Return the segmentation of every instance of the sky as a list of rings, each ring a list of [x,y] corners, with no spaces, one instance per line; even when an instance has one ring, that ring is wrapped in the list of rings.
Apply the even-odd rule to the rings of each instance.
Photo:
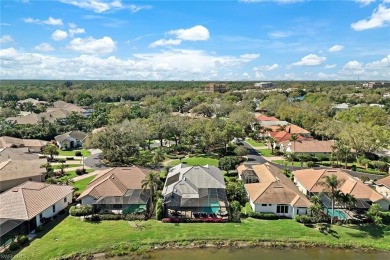
[[[184,0],[179,1],[71,0],[0,0],[0,63],[0,79],[115,80],[189,80],[224,81],[323,80],[390,80],[390,0],[341,0],[337,1],[319,0],[200,0],[196,1]]]

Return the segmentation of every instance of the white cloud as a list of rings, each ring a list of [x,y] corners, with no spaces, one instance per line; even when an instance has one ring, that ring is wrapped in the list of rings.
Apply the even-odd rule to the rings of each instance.
[[[251,54],[244,54],[240,55],[240,59],[241,58],[245,60],[248,60],[249,61],[257,59],[259,56],[260,58],[260,54],[257,54],[253,53]]]
[[[49,52],[54,50],[54,48],[48,43],[42,43],[38,45],[33,48],[35,49],[42,52]]]
[[[63,3],[68,4],[79,7],[80,8],[93,11],[97,13],[102,13],[111,10],[120,10],[127,9],[134,13],[144,9],[150,9],[151,7],[150,5],[146,5],[140,6],[132,4],[127,4],[129,5],[124,4],[119,0],[112,1],[94,0],[79,0],[81,1],[73,0],[59,0]]]
[[[361,20],[355,23],[352,23],[351,26],[355,31],[362,31],[364,30],[377,28],[387,26],[390,22],[390,8],[387,8],[384,4],[380,4],[373,12],[370,18],[368,19]]]
[[[375,69],[390,68],[390,54],[384,58],[378,61],[376,61],[369,63],[366,64],[366,68],[371,69]]]
[[[274,32],[270,32],[268,35],[273,38],[285,38],[293,35],[294,33],[291,31],[272,31]]]
[[[321,57],[314,54],[310,54],[304,57],[299,61],[292,64],[292,66],[317,66],[322,64],[326,61],[326,57]]]
[[[360,6],[366,6],[376,1],[377,0],[356,0],[354,1],[358,3],[362,5]]]
[[[170,35],[175,35],[178,39],[190,41],[205,41],[207,40],[211,37],[207,28],[201,25],[198,25],[188,29],[182,29],[172,30],[167,33]]]
[[[323,68],[327,69],[331,69],[336,67],[338,65],[334,64],[328,64]]]
[[[92,37],[82,38],[76,38],[71,41],[68,46],[68,48],[74,51],[82,53],[101,55],[107,54],[113,52],[116,48],[116,44],[110,37],[106,36],[100,39],[96,39]]]
[[[163,46],[171,46],[180,45],[182,41],[181,39],[160,39],[150,44],[149,47],[153,48]]]
[[[337,52],[342,50],[343,48],[344,50],[344,46],[342,45],[335,45],[331,47],[327,50],[330,52]]]
[[[265,75],[262,73],[258,71],[256,71],[255,74],[255,78],[257,79],[261,79],[265,78]]]
[[[51,38],[56,41],[59,41],[64,40],[68,37],[68,33],[65,31],[60,30],[56,30],[56,31],[52,33]]]
[[[0,43],[2,44],[7,43],[14,41],[12,37],[9,35],[2,35],[0,39]]]
[[[23,21],[27,23],[40,24],[44,24],[56,26],[62,26],[63,24],[62,19],[58,19],[51,17],[50,17],[46,20],[34,19],[30,17],[26,17],[28,18],[24,18]]]
[[[272,65],[266,65],[258,67],[254,67],[253,70],[256,71],[271,71],[276,69],[280,67],[279,66],[278,64],[274,64]]]
[[[355,60],[351,61],[350,61],[346,63],[343,67],[343,69],[352,70],[362,69],[364,64],[361,62],[359,62]]]
[[[77,34],[84,34],[86,32],[84,28],[78,28],[78,26],[77,25],[73,23],[69,23],[68,25],[70,29],[68,30],[69,34],[70,37],[74,37]]]

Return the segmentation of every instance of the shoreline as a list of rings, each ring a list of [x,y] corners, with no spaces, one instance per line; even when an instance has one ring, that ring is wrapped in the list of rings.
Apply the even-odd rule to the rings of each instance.
[[[270,240],[256,240],[252,241],[238,240],[184,240],[180,241],[174,241],[155,243],[135,243],[125,242],[113,245],[98,252],[76,252],[70,255],[54,258],[56,259],[67,260],[90,259],[101,259],[109,257],[122,256],[137,257],[150,257],[149,254],[158,250],[195,249],[207,248],[226,249],[262,248],[283,249],[325,248],[330,249],[343,249],[354,250],[368,253],[383,252],[390,252],[390,250],[382,250],[362,245],[355,245],[347,243],[341,244],[312,242],[306,241]]]

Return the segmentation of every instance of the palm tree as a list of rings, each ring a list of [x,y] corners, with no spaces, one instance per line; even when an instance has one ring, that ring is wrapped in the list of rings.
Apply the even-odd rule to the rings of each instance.
[[[298,136],[295,134],[294,134],[290,136],[289,141],[292,142],[293,142],[293,153],[295,153],[295,144],[298,139]]]
[[[338,153],[339,153],[341,158],[343,158],[345,163],[345,169],[347,168],[348,158],[350,157],[351,153],[351,151],[349,147],[342,145],[344,146],[339,147]]]
[[[311,215],[317,222],[320,221],[320,220],[322,216],[322,209],[321,202],[319,196],[312,196],[310,199],[311,205],[309,208],[310,213]]]
[[[156,150],[155,151],[154,155],[152,159],[153,163],[157,166],[163,161],[164,161],[165,158],[163,153],[162,150],[158,149]]]
[[[150,204],[149,216],[153,215],[154,205],[155,194],[158,188],[161,186],[162,182],[161,182],[159,174],[154,172],[148,172],[145,178],[142,182],[142,187],[145,191],[147,189],[149,190],[150,198],[151,203]]]
[[[334,213],[334,207],[335,201],[337,197],[340,192],[339,189],[345,181],[344,179],[338,179],[337,176],[333,174],[334,175],[322,177],[324,178],[324,181],[319,182],[319,185],[325,187],[324,191],[330,195],[331,202],[332,206],[332,213],[331,220],[331,224],[333,223]]]

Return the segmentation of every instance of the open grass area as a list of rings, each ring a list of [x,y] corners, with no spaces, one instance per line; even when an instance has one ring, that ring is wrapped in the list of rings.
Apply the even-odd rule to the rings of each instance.
[[[72,186],[76,188],[76,191],[81,192],[83,192],[90,181],[91,181],[97,176],[90,176],[90,177],[80,180],[71,184]]]
[[[287,166],[301,167],[301,162],[291,162],[284,160],[275,160],[271,161],[277,164],[284,165],[287,163]],[[304,161],[303,166],[303,167],[307,167],[307,165]]]
[[[218,164],[219,160],[217,159],[212,158],[208,157],[188,157],[190,158],[185,158],[181,160],[181,162],[183,162],[191,166],[203,166],[208,164],[209,165],[213,166],[218,167]],[[171,167],[178,165],[180,163],[180,160],[173,160],[167,165]]]
[[[75,152],[77,151],[81,151],[82,155],[82,156],[87,157],[91,155],[91,154],[87,149],[77,150],[65,151],[58,149],[59,155],[64,156],[75,156]]]
[[[272,150],[270,149],[261,149],[257,151],[261,154],[259,155],[261,155],[265,157],[269,157],[276,156],[272,154]]]
[[[246,140],[245,138],[245,142],[246,142],[252,146],[257,147],[265,146],[267,145],[262,142],[259,142],[254,140],[251,138],[247,138]]]
[[[150,220],[146,222],[136,223],[125,221],[115,221],[85,222],[73,217],[68,217],[42,237],[34,240],[18,254],[27,259],[50,259],[78,252],[83,253],[94,253],[121,249],[125,252],[129,252],[133,246],[149,245],[176,241],[182,243],[199,240],[205,241],[209,240],[226,241],[270,241],[293,242],[306,242],[312,245],[326,245],[332,247],[361,247],[386,250],[390,251],[390,228],[386,226],[377,227],[373,226],[330,226],[325,232],[313,227],[307,227],[292,220],[267,220],[245,219],[240,223],[226,223],[222,224],[206,223],[168,224]]]
[[[70,179],[78,176],[75,171],[68,171],[70,172],[66,172],[65,174],[66,175],[58,179],[61,180],[65,180],[63,179],[68,178]],[[94,171],[93,169],[86,169],[87,173],[90,173]]]

